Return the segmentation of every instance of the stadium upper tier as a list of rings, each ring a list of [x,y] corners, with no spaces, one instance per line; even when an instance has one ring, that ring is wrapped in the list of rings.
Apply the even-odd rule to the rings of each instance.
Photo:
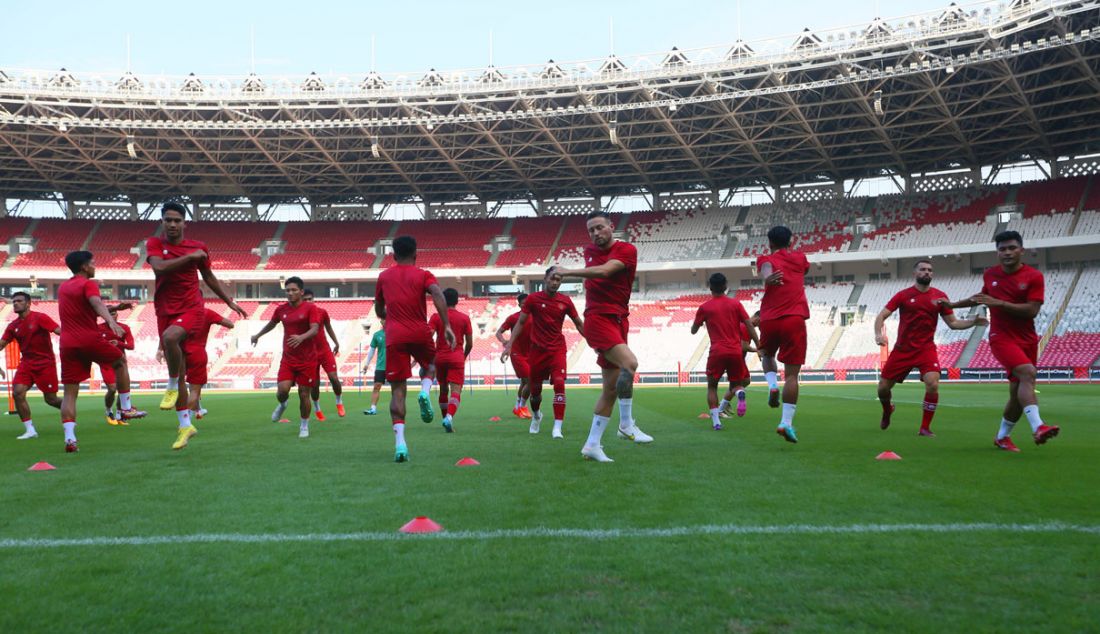
[[[1094,176],[1077,176],[1054,180],[933,193],[733,207],[705,207],[611,215],[619,233],[638,248],[640,264],[657,264],[719,261],[732,258],[752,258],[767,251],[766,231],[775,224],[786,224],[795,231],[795,247],[812,254],[851,252],[870,259],[902,248],[940,250],[979,244],[984,251],[998,229],[1017,229],[1029,240],[1100,234],[1100,179]],[[429,269],[515,269],[543,267],[552,263],[577,263],[588,240],[583,215],[537,217],[411,221],[382,221],[244,222],[201,221],[189,223],[187,237],[206,242],[218,270],[300,272],[378,270],[393,262],[386,249],[394,236],[411,235],[418,240],[418,263]],[[146,221],[29,219],[11,216],[0,220],[0,246],[13,254],[3,266],[17,270],[62,270],[65,253],[82,248],[95,252],[101,270],[127,270],[144,268],[144,239],[160,230],[160,224]]]
[[[903,177],[942,169],[1000,164],[1023,158],[1085,155],[1100,148],[1100,80],[1100,11],[1096,0],[1016,0],[980,4],[846,28],[803,32],[789,38],[630,58],[609,57],[598,61],[395,76],[266,78],[96,76],[79,72],[0,69],[0,193],[17,199],[62,195],[73,200],[145,202],[175,196],[203,202],[389,203],[413,200],[429,204],[612,195],[645,191],[653,195],[765,183],[773,187],[828,179],[835,182],[890,173]]]

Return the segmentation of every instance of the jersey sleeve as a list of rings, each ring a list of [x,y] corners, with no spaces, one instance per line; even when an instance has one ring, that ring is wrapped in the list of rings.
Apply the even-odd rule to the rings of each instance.
[[[525,301],[521,307],[520,312],[530,315],[532,314],[532,309],[534,302]],[[511,316],[508,318],[511,319]]]
[[[902,291],[892,296],[890,300],[886,303],[885,308],[893,312],[897,310],[901,304],[903,300],[902,295]]]
[[[981,291],[982,294],[989,294],[990,292],[989,274],[988,271],[983,275],[983,285]]]
[[[1036,302],[1043,303],[1045,299],[1045,281],[1043,276],[1040,272],[1036,271],[1029,285],[1026,298],[1028,302]]]
[[[0,340],[11,342],[10,341],[14,340],[14,332],[16,321],[9,322],[4,331],[3,335]]]
[[[43,313],[40,318],[40,327],[51,332],[53,332],[60,328],[59,324],[58,324],[49,316]],[[7,338],[6,334],[4,338]]]
[[[428,325],[430,329],[434,332],[438,331],[441,324],[441,320],[438,313],[433,313],[428,321]]]
[[[762,254],[757,257],[756,262],[756,267],[758,272],[763,270],[764,265],[769,262],[769,258],[767,254]]]
[[[566,297],[567,303],[567,309],[566,313],[571,319],[575,320],[579,320],[579,315],[575,305],[570,298]]]
[[[697,309],[692,328],[698,328],[703,324],[705,320],[704,308],[701,304]]]
[[[514,327],[518,320],[518,313],[513,313],[506,318],[502,325],[503,328],[510,330]]]
[[[742,303],[738,301],[736,305],[737,318],[740,323],[742,328],[744,328],[743,322],[748,320],[749,316],[747,312]]]
[[[160,238],[154,237],[147,238],[145,247],[147,256],[146,258],[146,262],[150,261],[153,256],[161,257],[162,245]]]
[[[84,286],[83,293],[85,298],[100,297],[100,289],[97,283],[93,279],[88,279]]]
[[[429,290],[430,286],[434,284],[439,284],[436,278],[430,271],[424,270],[424,274],[423,289],[426,294]]]
[[[375,332],[371,339],[370,343],[370,347],[377,349],[379,348],[379,333]]]
[[[323,323],[322,315],[320,309],[313,305],[312,304],[310,313],[309,322],[311,324],[317,324],[319,325]]]
[[[609,255],[609,259],[614,259],[620,261],[628,268],[635,268],[637,264],[637,252],[636,247],[627,243],[621,241],[617,241]]]
[[[121,347],[125,350],[135,350],[135,340],[131,329],[126,325],[120,323],[119,325],[124,332],[124,338]]]
[[[810,271],[810,264],[807,257],[805,253],[799,252],[801,260],[802,271],[804,274]]]

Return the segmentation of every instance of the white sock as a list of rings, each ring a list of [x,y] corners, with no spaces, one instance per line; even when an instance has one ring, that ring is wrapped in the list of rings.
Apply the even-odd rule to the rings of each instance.
[[[318,400],[313,400],[312,403],[314,412],[318,412],[321,411],[321,408]]]
[[[393,429],[395,433],[395,441],[397,446],[404,445],[405,443],[404,431],[405,425],[402,423],[393,424]]]
[[[427,395],[430,391],[432,386],[432,379],[428,378],[421,378],[421,392]]]
[[[178,390],[179,384],[179,377],[170,377],[168,381],[168,388],[166,389],[173,390]]]
[[[304,419],[300,419],[300,429],[303,429],[308,430],[309,426],[309,419],[307,418],[302,418]]]
[[[131,396],[130,392],[124,393],[119,392],[119,406],[121,410],[126,411],[132,409]]]
[[[518,398],[517,397],[516,405],[516,409],[522,408],[524,405],[524,400],[526,399]]]
[[[76,441],[75,429],[76,423],[74,422],[63,422],[64,437],[67,442]]]
[[[632,399],[618,399],[620,419],[619,424],[620,428],[628,428],[633,425],[632,410]]]
[[[765,372],[765,378],[769,388],[769,390],[774,390],[778,389],[777,372]]]
[[[106,416],[112,418],[114,417],[114,413],[113,409],[109,408],[106,408],[105,411]]]
[[[722,399],[718,405],[718,409],[719,411],[723,411],[729,406],[730,402],[726,399]]]
[[[560,433],[562,428],[563,422],[564,421],[560,420],[555,419],[553,422],[553,430]]]
[[[790,427],[793,422],[793,418],[795,414],[796,404],[782,403],[782,413],[780,427]]]
[[[187,427],[191,425],[190,414],[190,409],[184,409],[182,410],[177,410],[177,414],[178,424],[179,428],[183,428]]]
[[[1031,426],[1033,432],[1036,432],[1043,422],[1040,416],[1038,405],[1031,405],[1023,408],[1023,412]]]
[[[336,395],[335,397],[335,401],[337,405],[343,404],[342,403],[342,394],[340,395]]]
[[[277,421],[280,419],[287,408],[287,402],[279,402],[273,412],[272,417],[272,421]]]
[[[35,429],[32,420],[28,419],[29,420],[23,421],[25,427],[25,431],[29,433],[34,433]]]
[[[714,425],[720,425],[719,412],[721,411],[719,407],[709,409],[713,426]]]
[[[600,446],[603,434],[609,422],[609,418],[598,414],[593,417],[592,424],[586,446]]]
[[[1014,427],[1017,422],[1010,421],[1005,418],[1002,418],[996,439],[1001,440],[1010,436]]]

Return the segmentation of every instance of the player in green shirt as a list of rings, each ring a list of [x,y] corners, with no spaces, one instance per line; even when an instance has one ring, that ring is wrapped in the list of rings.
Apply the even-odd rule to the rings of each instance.
[[[377,415],[376,407],[380,396],[381,390],[386,379],[385,372],[386,349],[384,328],[385,320],[381,319],[381,328],[372,336],[367,359],[363,367],[363,371],[367,372],[372,359],[377,351],[377,360],[375,368],[371,407],[362,413],[368,415]]]

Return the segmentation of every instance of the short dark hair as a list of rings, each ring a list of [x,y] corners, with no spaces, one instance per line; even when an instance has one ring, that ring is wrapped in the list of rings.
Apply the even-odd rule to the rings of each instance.
[[[557,266],[552,266],[548,268],[547,268],[544,273],[544,277],[545,277],[551,274],[551,272],[558,268]]]
[[[414,256],[416,252],[417,246],[415,238],[406,235],[397,237],[392,244],[395,258],[400,259],[407,259]]]
[[[586,215],[586,221],[594,218],[601,217],[605,218],[610,224],[611,220],[611,217],[609,213],[601,209],[597,209],[590,212]]]
[[[528,296],[528,294],[524,292],[522,292],[517,295],[517,302],[521,307]]]
[[[302,290],[303,294],[304,295],[308,295],[313,296],[314,294],[312,290],[307,288]]]
[[[728,282],[726,276],[720,272],[715,272],[709,276],[708,283],[709,287],[712,292],[722,292],[726,290]]]
[[[174,211],[180,214],[186,221],[187,215],[187,208],[181,203],[175,201],[171,201],[163,204],[161,211],[162,218],[170,211]]]
[[[456,289],[452,288],[446,288],[442,293],[445,299],[447,307],[453,307],[457,305],[459,298],[459,293]]]
[[[929,266],[934,266],[932,261],[928,259],[920,259],[914,263],[913,267],[914,271],[920,264],[925,263],[931,265]]]
[[[768,230],[767,237],[771,244],[779,248],[786,248],[790,245],[792,237],[792,232],[787,226],[777,225]]]
[[[80,272],[84,265],[93,259],[93,254],[89,251],[75,251],[68,253],[65,257],[65,263],[72,273],[76,274]]]
[[[1002,242],[1015,241],[1022,247],[1024,246],[1023,238],[1019,232],[1012,230],[1006,230],[997,234],[994,239],[995,245],[999,246]]]
[[[300,277],[296,276],[292,276],[287,278],[284,282],[284,290],[287,285],[292,284],[296,284],[300,289],[304,289],[304,282]]]
[[[29,303],[32,299],[29,293],[22,291],[18,291],[13,293],[11,297],[12,301],[16,298],[21,296],[25,298]]]

